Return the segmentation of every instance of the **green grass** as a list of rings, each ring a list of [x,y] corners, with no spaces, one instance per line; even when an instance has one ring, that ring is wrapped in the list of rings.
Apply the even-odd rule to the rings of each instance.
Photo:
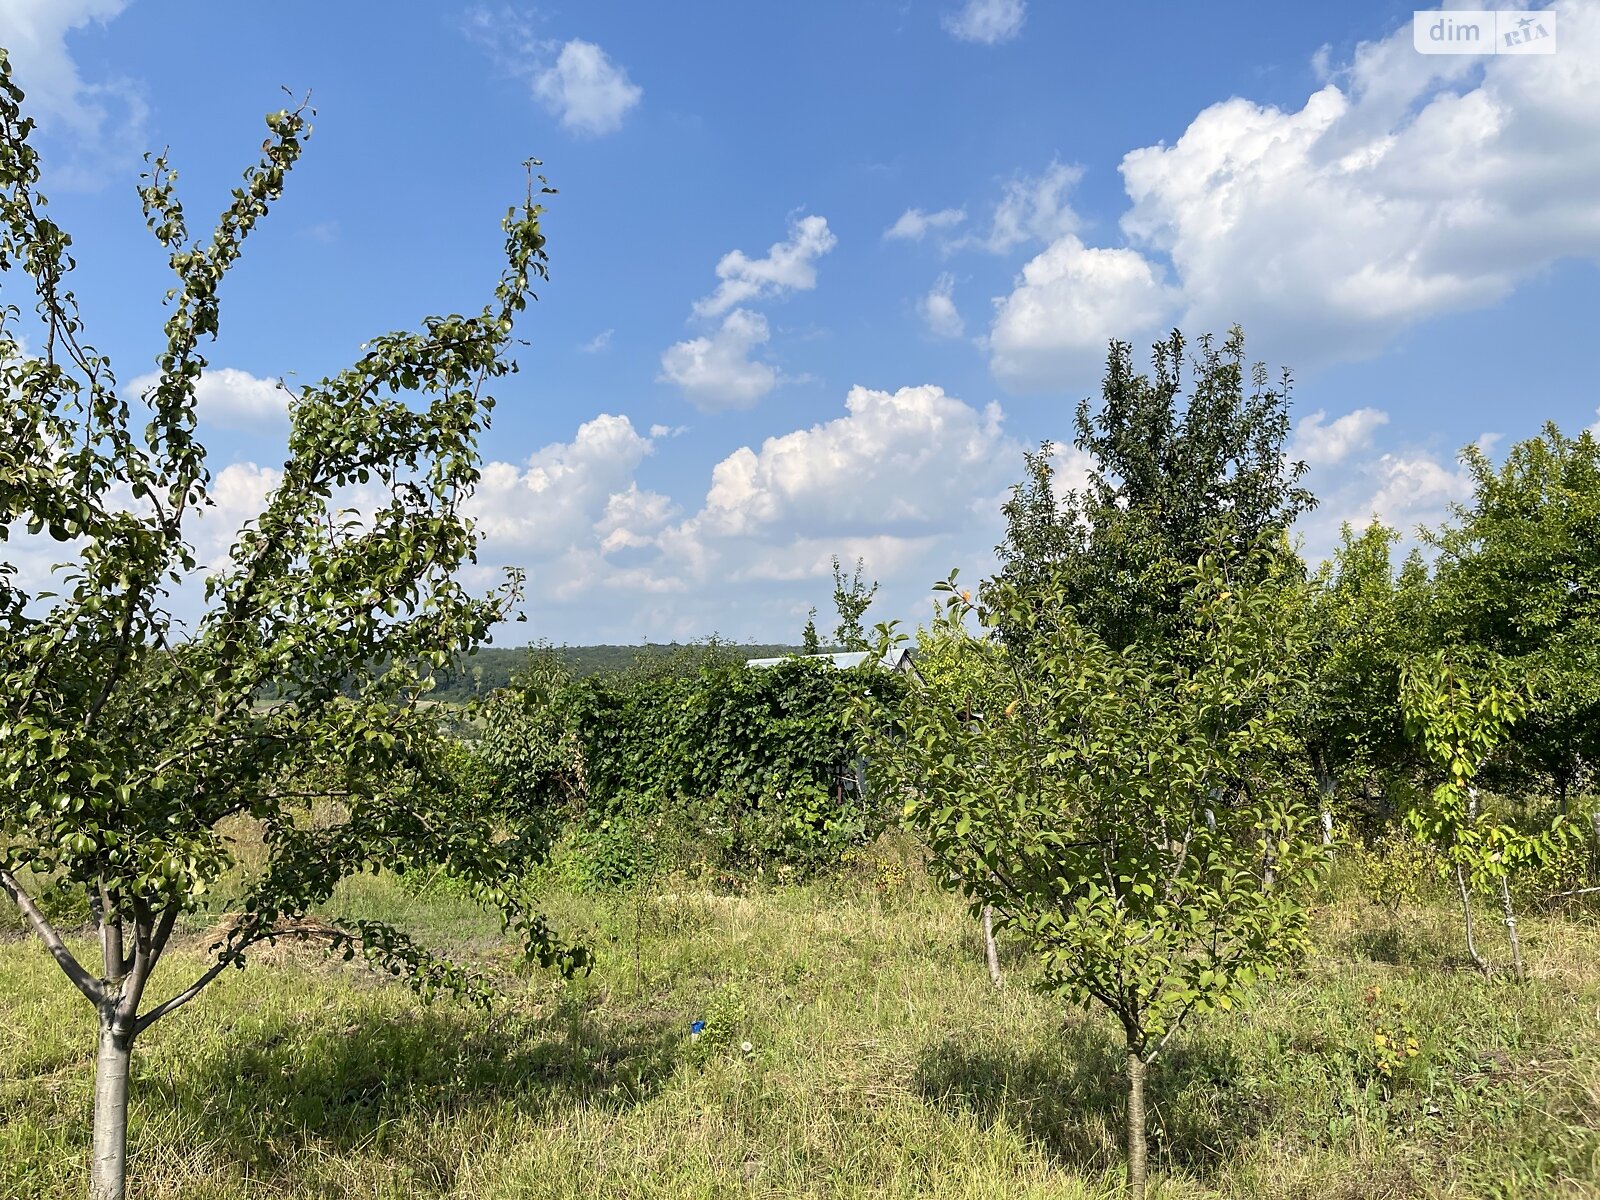
[[[1108,1023],[1032,990],[1027,965],[1011,956],[1005,990],[990,987],[973,925],[953,899],[912,884],[878,896],[870,885],[822,884],[737,899],[684,893],[642,902],[551,895],[552,917],[593,939],[601,960],[593,976],[565,984],[518,968],[490,918],[459,899],[409,896],[385,880],[351,883],[335,907],[352,915],[390,915],[503,975],[504,999],[490,1015],[442,1003],[425,1008],[385,979],[291,948],[222,979],[197,1002],[153,1029],[136,1052],[132,1129],[134,1197],[691,1197],[744,1196],[1078,1198],[1117,1194],[1121,1056]],[[1317,910],[1317,952],[1296,975],[1261,989],[1247,1014],[1215,1014],[1193,1024],[1151,1073],[1153,1146],[1162,1197],[1600,1197],[1600,931],[1591,918],[1525,920],[1532,980],[1524,987],[1462,971],[1449,909],[1411,908],[1398,923],[1353,896],[1336,896]],[[34,943],[0,934],[0,1197],[23,1199],[81,1195],[90,1099],[92,1015]],[[1419,1049],[1386,1076],[1376,1068],[1374,1032],[1403,1034],[1409,1022]],[[160,995],[195,970],[196,956],[176,954],[153,986]],[[709,1032],[691,1044],[687,1027],[701,1017]]]

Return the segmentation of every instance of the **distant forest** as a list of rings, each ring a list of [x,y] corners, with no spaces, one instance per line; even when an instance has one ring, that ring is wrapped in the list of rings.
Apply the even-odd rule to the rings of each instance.
[[[509,684],[512,678],[528,666],[531,654],[544,649],[559,656],[575,677],[662,665],[674,659],[719,657],[740,660],[798,653],[801,647],[777,644],[740,644],[713,640],[708,642],[624,645],[484,647],[464,657],[456,668],[435,674],[435,688],[429,695],[430,699],[451,703],[464,703]]]

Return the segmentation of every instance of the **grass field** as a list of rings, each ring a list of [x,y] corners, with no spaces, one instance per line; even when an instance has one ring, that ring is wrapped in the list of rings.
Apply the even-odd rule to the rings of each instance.
[[[955,900],[890,871],[739,898],[680,892],[656,898],[549,896],[551,915],[600,951],[594,974],[567,984],[517,966],[487,915],[451,896],[413,896],[386,880],[356,880],[337,899],[339,912],[394,917],[502,976],[504,997],[491,1014],[446,1004],[423,1007],[385,978],[282,945],[153,1030],[135,1052],[131,1194],[141,1200],[174,1197],[1086,1197],[1117,1194],[1121,1051],[1107,1022],[1032,990],[1028,965],[1012,957],[1003,991],[990,986],[975,928]],[[1296,975],[1260,989],[1249,1011],[1199,1019],[1152,1071],[1152,1144],[1160,1197],[1600,1197],[1600,920],[1525,920],[1531,982],[1486,981],[1461,967],[1453,913],[1444,906],[1407,909],[1399,921],[1332,884],[1316,913],[1317,952]],[[36,944],[0,932],[0,1193],[13,1200],[81,1195],[91,1090],[92,1015]],[[155,994],[195,971],[191,952],[164,964]]]

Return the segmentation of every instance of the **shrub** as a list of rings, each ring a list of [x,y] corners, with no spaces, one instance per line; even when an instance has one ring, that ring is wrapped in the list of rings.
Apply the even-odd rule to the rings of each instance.
[[[888,825],[890,813],[876,795],[859,787],[857,732],[850,720],[850,702],[865,692],[891,703],[900,679],[873,666],[843,671],[814,660],[792,659],[769,669],[753,669],[718,652],[684,664],[552,682],[549,674],[493,700],[480,752],[494,764],[506,802],[562,813],[571,824],[568,848],[581,863],[584,880],[602,885],[626,883],[644,870],[687,866],[696,852],[713,875],[746,879],[768,871],[793,879],[834,868],[847,848],[867,843]]]

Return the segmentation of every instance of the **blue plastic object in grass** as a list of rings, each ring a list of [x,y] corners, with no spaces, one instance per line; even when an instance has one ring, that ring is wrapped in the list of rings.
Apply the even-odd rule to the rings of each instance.
[[[706,1024],[704,1020],[696,1020],[691,1025],[690,1033],[692,1039],[698,1038],[704,1030]]]

